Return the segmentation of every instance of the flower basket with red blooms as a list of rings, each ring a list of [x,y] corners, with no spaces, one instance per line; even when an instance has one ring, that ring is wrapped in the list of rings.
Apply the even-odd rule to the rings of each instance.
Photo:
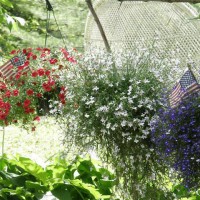
[[[40,48],[34,49],[28,48],[21,51],[22,56],[24,56],[25,60],[23,64],[17,67],[13,68],[13,76],[9,77],[4,77],[4,81],[0,85],[0,121],[1,125],[7,125],[19,122],[26,124],[35,120],[39,121],[39,115],[44,115],[52,113],[59,112],[65,104],[66,102],[65,98],[66,94],[66,87],[63,85],[62,78],[68,62],[76,63],[75,59],[69,55],[69,54],[65,49],[61,49],[61,51],[55,52],[52,53],[50,49],[46,48]],[[15,55],[19,53],[19,51],[13,51],[10,53]]]

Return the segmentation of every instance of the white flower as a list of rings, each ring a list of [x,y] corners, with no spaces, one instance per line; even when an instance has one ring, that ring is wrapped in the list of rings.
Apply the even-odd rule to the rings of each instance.
[[[109,129],[111,125],[111,123],[107,123],[106,126],[107,129]]]
[[[127,122],[128,121],[123,120],[121,123],[122,128],[123,127],[126,126]]]
[[[96,85],[93,89],[93,91],[98,91],[99,89]]]
[[[134,99],[138,97],[138,95],[134,95],[133,97],[132,95],[132,99]]]
[[[137,85],[141,83],[140,79],[139,81],[136,81],[136,83]]]
[[[135,139],[134,142],[137,143],[140,141],[137,139]]]
[[[84,115],[86,116],[84,117],[89,118],[89,115],[87,114]]]
[[[111,83],[110,82],[109,87],[113,87],[113,84]]]
[[[145,78],[143,82],[145,83],[149,83],[150,81],[149,80]]]

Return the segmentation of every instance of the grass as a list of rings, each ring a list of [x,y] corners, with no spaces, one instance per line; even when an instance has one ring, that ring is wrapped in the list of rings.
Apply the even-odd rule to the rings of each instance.
[[[25,129],[17,127],[18,126],[9,126],[5,128],[4,154],[5,153],[14,155],[19,154],[22,156],[31,158],[39,164],[43,165],[53,157],[57,155],[64,150],[64,145],[63,147],[62,142],[63,136],[58,124],[56,122],[53,118],[47,117],[43,117],[42,116],[41,121],[34,132],[25,130]],[[0,130],[0,145],[2,146],[3,127]]]

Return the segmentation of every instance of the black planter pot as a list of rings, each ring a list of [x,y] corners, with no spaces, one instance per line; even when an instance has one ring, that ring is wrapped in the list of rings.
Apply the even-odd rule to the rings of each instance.
[[[40,116],[44,116],[50,114],[50,100],[56,99],[58,95],[60,92],[60,87],[56,87],[55,89],[50,92],[48,92],[44,93],[42,98],[38,98],[37,114]]]

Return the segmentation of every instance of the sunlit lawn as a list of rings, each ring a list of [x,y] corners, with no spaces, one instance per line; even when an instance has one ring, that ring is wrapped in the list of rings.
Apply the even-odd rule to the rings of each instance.
[[[4,153],[13,155],[20,154],[21,156],[28,157],[34,160],[39,164],[45,164],[46,161],[59,154],[64,148],[62,144],[62,140],[63,136],[59,127],[59,126],[54,119],[47,117],[43,117],[42,116],[41,121],[34,132],[25,130],[25,129],[17,127],[18,126],[9,126],[5,128],[5,136],[4,149]],[[0,140],[0,144],[2,144],[3,129],[1,127],[0,132],[0,136],[1,134]]]

